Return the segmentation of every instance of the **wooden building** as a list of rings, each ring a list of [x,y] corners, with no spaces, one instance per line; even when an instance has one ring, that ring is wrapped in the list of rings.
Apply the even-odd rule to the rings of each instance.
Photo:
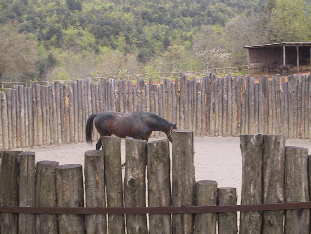
[[[291,64],[297,67],[297,72],[299,72],[299,66],[310,66],[311,48],[311,42],[282,42],[280,43],[265,44],[261,45],[247,46],[243,47],[248,50],[248,57],[249,73],[251,74],[263,72],[279,72],[279,65]]]

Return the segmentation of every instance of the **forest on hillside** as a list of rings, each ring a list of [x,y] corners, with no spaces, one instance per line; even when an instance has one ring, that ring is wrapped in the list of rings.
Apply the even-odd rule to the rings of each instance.
[[[0,0],[0,81],[59,80],[78,79],[95,76],[110,77],[125,77],[129,75],[144,74],[155,77],[159,76],[159,72],[173,72],[197,70],[205,70],[208,63],[209,67],[234,66],[239,66],[247,63],[247,55],[242,46],[285,41],[311,41],[310,27],[311,23],[309,2],[302,0],[213,0],[209,1],[197,0],[175,0],[171,1],[161,0],[146,1],[134,0]]]

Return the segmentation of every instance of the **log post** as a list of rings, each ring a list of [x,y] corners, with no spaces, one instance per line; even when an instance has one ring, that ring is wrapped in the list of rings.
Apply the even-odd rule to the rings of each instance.
[[[203,181],[198,181],[196,184],[196,206],[216,206],[217,204],[217,187],[218,185],[216,181],[208,180],[201,180]],[[199,214],[195,214],[194,223],[195,229],[194,233],[197,234],[216,234],[216,222],[217,214],[215,213],[201,213]]]
[[[102,137],[102,147],[104,156],[105,170],[105,178],[107,198],[107,207],[123,207],[123,184],[122,180],[121,157],[121,139],[116,137],[104,136],[106,137]],[[123,214],[108,214],[108,233],[121,233],[119,234],[125,233],[125,222]]]
[[[172,137],[172,206],[176,207],[185,206],[193,206],[194,204],[195,181],[194,160],[193,133],[193,131],[187,130],[173,130]],[[192,233],[193,229],[193,214],[172,214],[172,226],[174,234]]]
[[[219,213],[218,216],[218,233],[225,234],[234,234],[238,233],[237,224],[237,212],[227,212],[225,213]],[[218,205],[222,206],[223,205],[237,205],[237,197],[236,188],[228,187],[221,187],[223,188],[218,188]]]
[[[84,165],[85,185],[86,207],[106,207],[105,188],[105,178],[104,161],[103,152],[98,150],[92,150],[85,152],[85,161]],[[103,234],[107,233],[107,222],[105,214],[95,214],[93,215],[86,215],[86,233]]]
[[[242,157],[242,181],[241,204],[243,205],[250,204],[262,204],[262,166],[263,162],[262,158],[263,150],[263,135],[260,134],[256,135],[241,135],[240,137]],[[253,231],[250,233],[261,233],[262,225],[262,214],[259,212],[241,212],[240,225],[240,234],[249,233],[251,229]]]
[[[1,173],[0,188],[1,193],[0,200],[0,206],[19,206],[18,193],[18,184],[17,180],[18,176],[17,157],[21,151],[1,151],[1,170],[0,175]],[[0,226],[1,224],[0,234],[14,234],[18,233],[18,214],[8,213],[1,213],[1,219]]]
[[[83,207],[84,205],[83,179],[82,170],[82,165],[78,164],[69,164],[65,165],[61,165],[56,167],[56,187],[57,203],[57,207]],[[59,228],[59,232],[63,234],[68,234],[72,233],[79,234],[85,234],[85,228],[84,215],[64,214],[58,214]]]
[[[307,164],[308,156],[308,149],[299,147],[286,147],[285,150],[285,203],[298,202],[304,202],[309,201],[308,180]],[[310,209],[301,209],[299,210],[286,210],[285,215],[285,234],[296,233],[302,234],[309,233],[310,213]]]
[[[263,138],[264,145],[263,158],[263,203],[267,204],[276,203],[284,203],[285,199],[284,188],[284,184],[285,150],[285,136],[281,135],[264,135]],[[263,211],[263,233],[271,234],[269,233],[279,234],[283,233],[283,220],[284,210],[278,211]]]
[[[140,140],[136,140],[132,138],[126,138],[125,142],[126,150],[126,164],[125,168],[124,189],[124,198],[126,207],[146,207],[146,187],[145,174],[146,170],[147,150],[147,142]],[[140,215],[130,214],[126,216],[127,234],[148,233],[147,224],[147,220],[146,215]]]
[[[35,205],[35,152],[23,152],[18,155],[19,175],[18,179],[19,183],[19,206],[26,207],[34,207]],[[19,234],[35,233],[35,214],[19,214]]]
[[[56,183],[55,168],[60,163],[53,161],[38,161],[36,168],[36,207],[56,207]],[[36,233],[48,234],[58,234],[58,226],[57,215],[51,214],[36,214]]]
[[[169,140],[161,140],[159,141],[149,142],[147,146],[148,153],[147,166],[148,190],[148,207],[171,207],[171,197],[170,174],[170,157]],[[159,234],[164,233],[171,234],[171,214],[150,214],[149,217],[150,234]]]

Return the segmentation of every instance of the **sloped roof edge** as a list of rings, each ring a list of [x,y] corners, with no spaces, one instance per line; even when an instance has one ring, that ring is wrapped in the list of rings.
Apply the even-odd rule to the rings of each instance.
[[[244,46],[243,48],[249,49],[260,48],[269,47],[286,46],[311,46],[311,42],[281,42],[279,43],[264,44],[260,45]]]

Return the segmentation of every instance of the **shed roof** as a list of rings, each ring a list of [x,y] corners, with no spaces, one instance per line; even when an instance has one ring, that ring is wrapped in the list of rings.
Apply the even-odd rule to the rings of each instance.
[[[287,46],[311,46],[311,42],[282,42],[278,43],[264,44],[260,45],[246,46],[243,47],[247,49],[257,48],[270,47]]]

